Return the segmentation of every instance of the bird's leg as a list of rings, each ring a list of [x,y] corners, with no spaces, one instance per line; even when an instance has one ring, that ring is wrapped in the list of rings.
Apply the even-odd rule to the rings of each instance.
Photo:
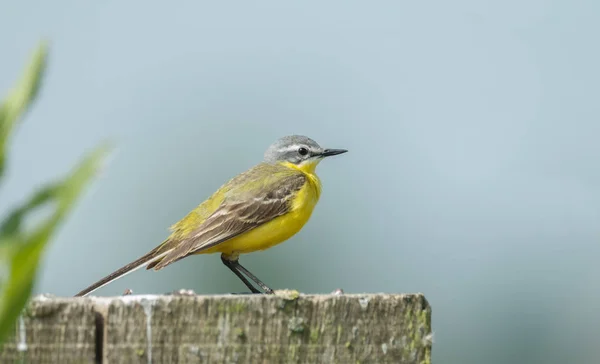
[[[224,265],[228,267],[246,286],[250,289],[252,293],[262,293],[251,284],[242,273],[238,271],[236,266],[237,260],[233,261],[234,260],[229,260],[225,255],[221,255],[221,259]]]
[[[240,278],[245,285],[254,293],[262,293],[255,288],[246,278],[243,274],[244,274],[253,281],[259,286],[263,289],[264,293],[269,294],[274,294],[273,290],[251,273],[239,263],[239,254],[234,254],[230,255],[222,254],[221,257],[222,262]]]
[[[259,286],[263,289],[264,293],[269,294],[274,294],[274,291],[259,279],[240,264],[238,260],[237,260],[233,262],[232,262],[238,270],[242,272]]]

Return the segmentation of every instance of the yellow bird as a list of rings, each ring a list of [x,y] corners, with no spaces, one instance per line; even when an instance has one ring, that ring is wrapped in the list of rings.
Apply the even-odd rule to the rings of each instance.
[[[172,263],[191,255],[200,254],[221,253],[221,260],[254,293],[262,293],[248,281],[247,277],[255,283],[266,293],[272,294],[273,290],[242,266],[239,262],[239,255],[267,249],[288,239],[298,232],[309,219],[321,193],[321,183],[315,172],[315,168],[323,158],[348,152],[343,149],[325,149],[308,137],[295,135],[280,138],[266,150],[263,162],[240,174],[222,186],[211,196],[171,228],[172,233],[164,242],[143,256],[112,273],[75,295],[84,296],[109,283],[139,268],[159,270]]]

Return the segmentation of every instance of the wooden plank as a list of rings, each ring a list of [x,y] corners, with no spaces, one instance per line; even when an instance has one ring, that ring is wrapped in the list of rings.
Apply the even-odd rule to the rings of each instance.
[[[106,363],[403,363],[431,363],[431,310],[423,295],[400,295],[378,294],[374,295],[302,295],[297,298],[260,295],[186,296],[127,296],[111,300],[107,309],[104,350]]]
[[[15,331],[15,335],[6,342],[0,354],[0,363],[345,363],[413,363],[426,364],[431,362],[431,309],[422,294],[298,295],[294,292],[280,292],[276,295],[232,295],[198,296],[194,295],[132,296],[101,298],[56,298],[38,297],[30,303]]]
[[[96,363],[96,313],[92,301],[88,299],[79,300],[60,298],[48,298],[44,296],[38,296],[29,303],[15,328],[15,335],[6,341],[0,353],[0,363]]]

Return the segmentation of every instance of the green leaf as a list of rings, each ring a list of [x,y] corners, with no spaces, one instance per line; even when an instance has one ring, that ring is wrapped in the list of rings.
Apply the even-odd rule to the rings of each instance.
[[[107,153],[107,147],[101,147],[85,158],[73,172],[61,182],[42,189],[21,207],[17,208],[3,224],[0,234],[0,264],[10,264],[8,280],[4,281],[0,293],[0,342],[14,329],[14,325],[20,313],[31,294],[35,281],[38,265],[47,242],[73,207],[76,200],[82,192],[84,188],[97,171],[102,158]],[[50,216],[28,232],[20,231],[21,220],[28,214],[48,203],[54,203],[54,211]]]
[[[37,96],[40,87],[47,61],[48,45],[44,42],[40,42],[20,80],[8,95],[5,100],[0,106],[0,177],[2,176],[5,168],[7,143],[10,135],[16,126]]]
[[[84,159],[66,178],[56,183],[49,184],[36,192],[23,204],[5,217],[0,224],[0,344],[13,329],[16,321],[32,292],[37,274],[38,267],[47,243],[67,216],[85,187],[99,168],[99,164],[109,146],[99,148]],[[0,179],[2,178],[6,163],[7,146],[10,136],[37,96],[41,83],[47,60],[47,45],[42,41],[35,51],[21,79],[8,95],[4,102],[0,102]],[[45,219],[40,219],[31,227],[26,228],[24,222],[34,212],[47,205],[51,212]]]
[[[27,212],[45,204],[50,199],[51,199],[57,187],[52,185],[50,185],[40,190],[32,197],[28,203],[21,207],[16,209],[6,217],[0,226],[0,236],[7,236],[17,234],[21,229],[23,219],[26,217]]]

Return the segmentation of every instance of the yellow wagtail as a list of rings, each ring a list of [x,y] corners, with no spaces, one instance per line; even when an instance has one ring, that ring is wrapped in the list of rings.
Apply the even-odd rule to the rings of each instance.
[[[209,198],[171,227],[172,233],[164,242],[143,256],[112,273],[75,295],[84,296],[109,283],[141,267],[157,270],[188,256],[198,254],[221,253],[221,261],[254,293],[261,293],[245,278],[244,274],[266,293],[273,293],[272,289],[239,264],[239,255],[269,248],[288,239],[298,232],[309,219],[321,193],[321,183],[314,169],[323,158],[348,152],[342,149],[324,149],[309,137],[293,135],[281,138],[271,145],[265,153],[263,162],[235,177],[221,187]]]

